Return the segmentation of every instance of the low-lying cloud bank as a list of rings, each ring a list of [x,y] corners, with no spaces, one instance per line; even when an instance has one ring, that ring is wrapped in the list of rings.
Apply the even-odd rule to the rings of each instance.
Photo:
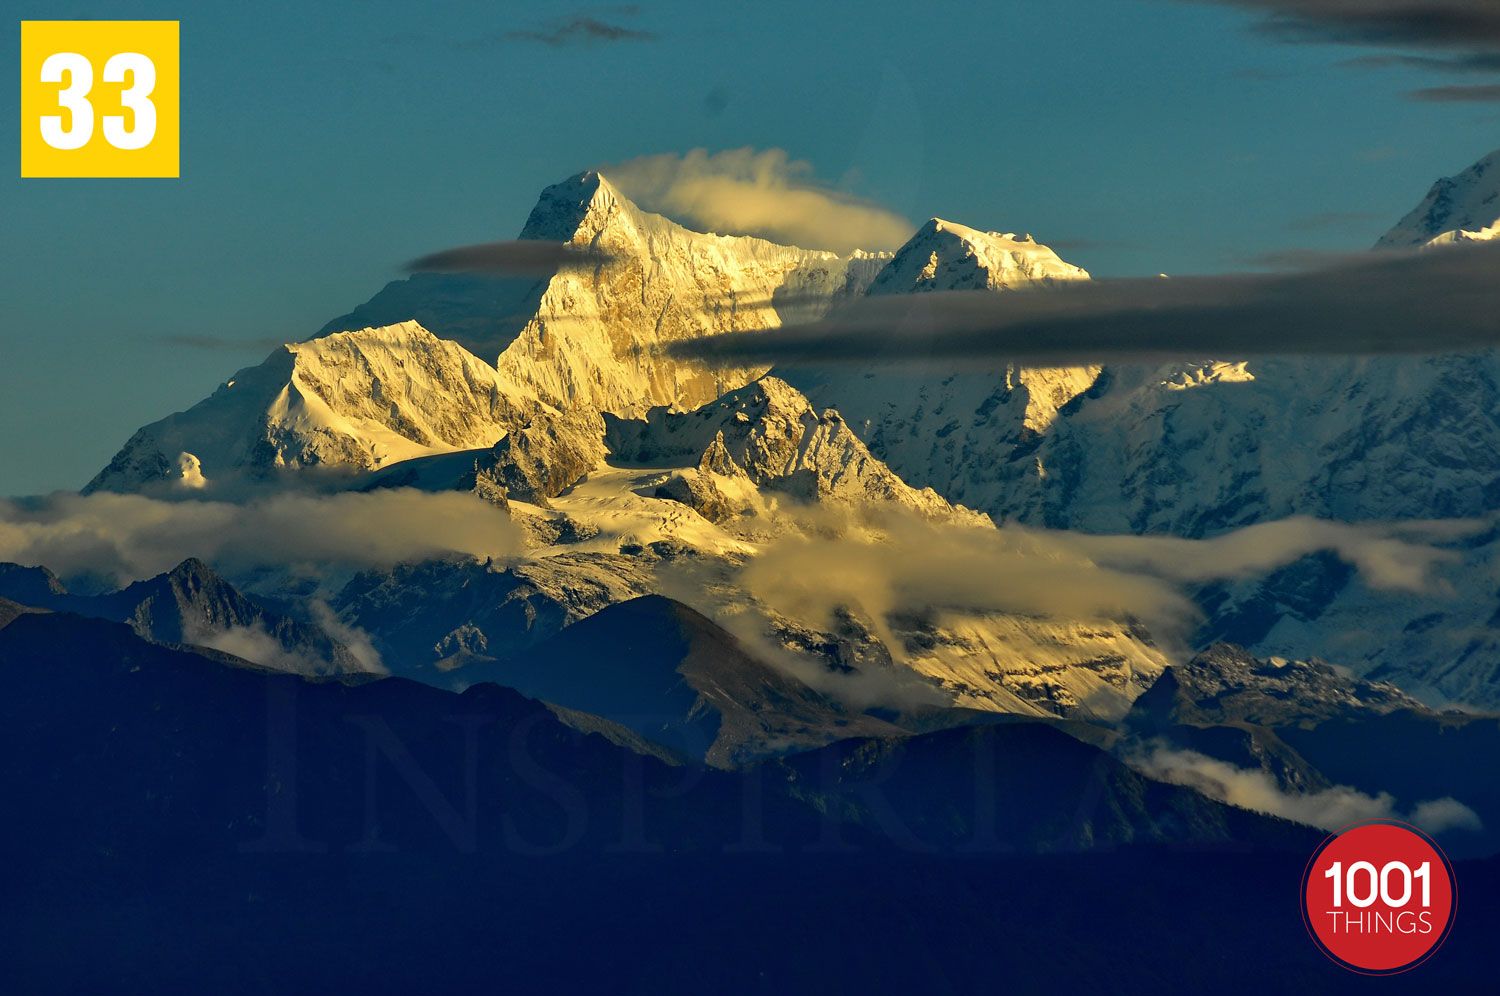
[[[957,363],[977,360],[1061,366],[1113,361],[1162,361],[1210,356],[1228,359],[1270,355],[1432,354],[1490,348],[1500,344],[1500,244],[1475,243],[1408,254],[1366,254],[1333,265],[1285,273],[1068,282],[1054,287],[1000,293],[960,291],[862,298],[816,322],[751,333],[732,333],[673,343],[669,354],[723,363]]]
[[[1401,818],[1433,834],[1454,830],[1480,831],[1483,827],[1478,814],[1451,796],[1417,803],[1408,814],[1398,810],[1395,798],[1385,791],[1372,796],[1349,786],[1335,786],[1315,792],[1295,793],[1283,790],[1269,773],[1258,769],[1246,769],[1194,752],[1159,746],[1128,760],[1132,767],[1151,778],[1193,788],[1207,796],[1243,808],[1277,816],[1324,829],[1335,830],[1363,820]]]
[[[501,559],[521,551],[521,537],[506,514],[472,495],[395,489],[366,493],[314,494],[292,493],[252,499],[244,503],[190,500],[168,501],[144,496],[100,493],[90,495],[58,494],[37,499],[0,500],[0,561],[46,566],[62,575],[102,575],[118,583],[154,576],[190,557],[200,557],[229,572],[271,568],[381,567],[405,561],[457,554]]]
[[[855,249],[874,250],[895,249],[909,238],[916,226],[893,212],[832,189],[816,181],[810,164],[792,159],[781,149],[756,150],[748,147],[711,154],[700,147],[680,156],[673,154],[647,156],[600,168],[602,172],[641,208],[671,217],[691,227],[723,234],[759,236],[782,244],[847,253]]]
[[[816,629],[836,629],[838,613],[851,610],[869,622],[894,655],[902,646],[888,628],[892,618],[937,613],[1009,613],[1048,618],[1098,619],[1143,618],[1162,628],[1182,628],[1196,613],[1190,601],[1168,584],[1098,566],[1074,551],[1023,531],[933,524],[910,515],[884,516],[874,531],[851,531],[840,534],[789,535],[766,545],[742,570],[737,581],[776,612]]]
[[[1430,543],[1478,530],[1480,523],[1461,522],[1352,525],[1301,517],[1256,525],[1206,540],[1148,536],[1107,536],[1006,527],[995,529],[934,523],[913,515],[890,512],[866,526],[822,523],[770,542],[740,570],[737,582],[778,613],[815,628],[832,628],[839,612],[850,609],[869,621],[895,654],[901,651],[889,628],[890,619],[934,613],[998,613],[1057,619],[1140,619],[1157,638],[1172,642],[1187,635],[1201,614],[1184,592],[1186,585],[1249,577],[1273,571],[1314,553],[1331,552],[1355,567],[1366,585],[1379,590],[1442,592],[1446,586],[1437,569],[1459,557]]]

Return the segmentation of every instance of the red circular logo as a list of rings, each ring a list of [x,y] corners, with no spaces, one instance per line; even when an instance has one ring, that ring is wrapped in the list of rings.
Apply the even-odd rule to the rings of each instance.
[[[1437,949],[1452,927],[1456,905],[1456,893],[1451,867],[1436,843],[1416,828],[1394,821],[1377,821],[1346,828],[1325,840],[1308,865],[1302,885],[1302,910],[1309,932],[1327,956],[1350,970],[1371,975],[1395,974],[1417,966]]]

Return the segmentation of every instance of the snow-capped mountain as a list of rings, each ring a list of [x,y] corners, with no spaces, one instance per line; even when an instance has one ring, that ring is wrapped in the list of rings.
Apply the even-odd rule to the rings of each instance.
[[[590,440],[583,416],[546,416],[506,436],[494,449],[411,461],[375,475],[376,484],[473,489],[502,504],[533,540],[534,559],[515,567],[443,563],[363,575],[333,602],[357,625],[371,632],[390,666],[441,683],[476,681],[472,665],[505,660],[609,604],[657,590],[675,594],[764,652],[807,667],[908,683],[918,699],[1031,715],[1119,716],[1168,661],[1146,630],[1128,619],[1055,620],[970,611],[883,619],[848,612],[833,630],[806,625],[770,608],[740,579],[740,570],[768,546],[811,530],[859,528],[844,516],[891,510],[923,520],[988,530],[988,520],[929,491],[913,489],[873,456],[833,409],[818,413],[803,395],[775,377],[764,377],[688,414],[657,408],[636,420],[604,415],[604,438]]]
[[[1058,417],[1010,467],[982,471],[995,482],[984,496],[966,495],[979,508],[1029,523],[1099,532],[1143,532],[1201,536],[1297,513],[1353,521],[1479,515],[1492,508],[1500,462],[1500,368],[1491,354],[1428,358],[1268,359],[1251,363],[1217,362],[1157,368],[1123,367],[1106,369],[1097,384]],[[934,474],[973,474],[972,464],[954,464],[936,453]],[[894,458],[891,463],[913,483],[928,483],[921,468]]]
[[[1295,513],[1355,521],[1464,516],[1488,513],[1500,488],[1500,363],[1493,353],[1416,358],[1268,358],[1245,364],[1230,356],[1158,367],[1129,366],[1038,372],[1004,380],[986,397],[970,376],[841,373],[804,386],[818,404],[836,404],[874,452],[906,480],[1007,520],[1099,532],[1141,532],[1199,536]],[[1425,242],[1450,224],[1489,223],[1500,188],[1499,152],[1454,181],[1444,181],[1423,212],[1436,220],[1418,227]],[[1382,241],[1411,243],[1413,224],[1408,220]],[[1023,418],[1009,412],[1022,399],[1028,410]]]
[[[872,295],[950,290],[1005,290],[1018,287],[1089,278],[1088,272],[1065,262],[1050,248],[1036,242],[1030,234],[1019,236],[1011,233],[985,232],[935,217],[929,220],[895,255],[874,280],[867,292]]]
[[[653,409],[641,420],[608,418],[607,444],[613,456],[627,463],[673,469],[654,493],[686,502],[711,521],[732,515],[738,503],[754,499],[762,488],[801,500],[859,505],[893,504],[929,516],[948,518],[960,514],[932,489],[913,490],[870,452],[833,408],[817,413],[806,397],[786,383],[768,375],[690,413],[674,413],[664,408]]]
[[[388,326],[340,333],[280,347],[262,364],[239,371],[202,403],[140,429],[84,490],[129,491],[164,482],[186,489],[198,489],[227,476],[311,467],[369,469],[436,453],[490,445],[532,407],[524,390],[458,344],[437,337],[412,320]]]
[[[977,438],[971,403],[954,404],[952,393],[967,377],[846,374],[807,389],[821,403],[837,402],[872,450],[913,486],[932,486],[946,497],[990,512],[997,520],[1104,533],[1148,533],[1198,537],[1297,514],[1352,521],[1488,518],[1500,497],[1500,357],[1493,352],[1429,357],[1271,358],[1239,363],[1232,358],[1159,367],[1125,366],[1104,369],[1029,434],[993,427]],[[1213,626],[1262,620],[1234,637],[1269,655],[1326,657],[1431,697],[1487,705],[1500,703],[1491,648],[1500,645],[1493,612],[1492,541],[1482,538],[1456,545],[1453,591],[1421,596],[1371,591],[1345,570],[1319,573],[1302,570],[1245,582],[1208,606]],[[1458,180],[1440,184],[1433,204],[1463,201],[1465,210],[1422,208],[1437,219],[1419,231],[1425,243],[1445,226],[1487,223],[1493,205],[1479,180],[1500,191],[1493,156]],[[1412,244],[1411,225],[1403,222],[1388,239]],[[878,399],[873,416],[854,418],[864,398]],[[988,410],[999,412],[1011,397],[1001,392]]]
[[[559,407],[582,406],[618,414],[637,414],[657,405],[698,406],[754,378],[762,370],[716,370],[664,356],[658,346],[713,333],[774,328],[789,318],[816,318],[837,296],[859,294],[888,260],[877,254],[858,253],[849,257],[779,245],[761,239],[698,233],[637,207],[599,173],[590,170],[544,190],[519,237],[587,248],[607,262],[591,267],[569,267],[542,281],[422,274],[392,284],[350,314],[331,323],[325,331],[390,323],[415,318],[436,334],[460,342],[540,400]]]
[[[1423,202],[1377,242],[1378,249],[1406,249],[1438,244],[1500,238],[1500,150],[1496,150],[1457,176],[1444,178],[1436,182]]]
[[[786,374],[819,404],[836,407],[874,451],[904,478],[934,489],[954,501],[1004,515],[1005,480],[1027,472],[1026,456],[1063,407],[1091,388],[1098,378],[1100,367],[1038,368],[1010,364],[987,370],[940,375],[891,369],[869,372],[858,369],[799,371]],[[869,295],[958,290],[1010,291],[1090,278],[1085,270],[1067,263],[1031,236],[985,232],[934,217],[919,230],[872,283]]]
[[[589,268],[566,268],[542,280],[423,273],[389,285],[363,306],[328,324],[317,339],[285,345],[259,366],[242,370],[201,404],[140,430],[87,489],[130,490],[165,480],[192,488],[230,473],[315,465],[363,470],[448,451],[488,446],[546,406],[637,416],[658,405],[696,407],[750,381],[764,370],[721,370],[665,356],[658,347],[676,340],[720,332],[753,330],[819,316],[835,299],[861,293],[889,258],[862,252],[844,258],[749,238],[700,234],[636,207],[597,172],[586,172],[544,190],[520,237],[586,247],[608,262]]]

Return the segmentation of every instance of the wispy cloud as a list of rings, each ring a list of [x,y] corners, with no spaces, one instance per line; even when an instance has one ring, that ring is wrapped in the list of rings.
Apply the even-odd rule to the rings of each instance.
[[[1287,230],[1297,232],[1315,232],[1350,228],[1380,220],[1382,216],[1372,212],[1340,211],[1326,211],[1295,219],[1287,224]]]
[[[1483,49],[1500,50],[1500,6],[1489,0],[1192,0],[1196,2],[1239,7],[1262,14],[1257,30],[1282,40],[1296,42],[1323,42],[1354,45],[1448,49],[1466,51]]]
[[[537,28],[513,30],[505,33],[504,37],[511,41],[534,42],[554,47],[583,44],[622,42],[640,42],[657,40],[660,36],[653,32],[609,22],[588,14],[576,14],[565,18],[555,20]]]
[[[1267,772],[1257,769],[1246,769],[1197,753],[1158,745],[1128,760],[1131,766],[1152,778],[1193,788],[1208,796],[1239,807],[1277,816],[1332,831],[1364,820],[1404,818],[1433,834],[1454,830],[1481,831],[1481,819],[1471,808],[1450,797],[1418,802],[1408,814],[1397,809],[1397,799],[1385,791],[1371,796],[1350,786],[1334,786],[1318,791],[1297,793],[1283,790]]]
[[[1363,254],[1332,265],[1283,273],[1082,282],[1008,293],[950,292],[860,300],[816,322],[747,334],[723,334],[672,344],[669,353],[725,363],[927,363],[948,367],[982,359],[1060,366],[1109,361],[1149,361],[1201,357],[1241,358],[1268,355],[1436,354],[1500,346],[1500,245],[1479,243],[1408,254]]]
[[[748,147],[711,154],[703,148],[683,154],[651,155],[600,168],[624,193],[643,208],[666,215],[692,227],[724,234],[751,235],[806,248],[847,252],[854,249],[880,250],[898,247],[912,234],[916,226],[893,212],[831,188],[816,179],[810,164],[792,159],[781,149],[756,150]]]
[[[890,628],[893,619],[935,613],[995,613],[1064,620],[1142,619],[1156,636],[1171,644],[1184,638],[1201,615],[1185,591],[1204,582],[1261,576],[1316,553],[1329,552],[1355,567],[1364,583],[1373,589],[1417,593],[1443,591],[1440,569],[1458,556],[1431,544],[1482,527],[1468,521],[1352,525],[1301,517],[1261,524],[1205,540],[1154,536],[1107,536],[1006,526],[998,529],[933,522],[891,509],[865,520],[843,522],[828,511],[808,529],[790,531],[761,547],[740,572],[737,582],[772,610],[819,631],[834,627],[839,613],[852,610],[869,623],[894,654],[902,651]]]
[[[1436,71],[1463,73],[1500,73],[1500,51],[1492,52],[1479,52],[1456,56],[1437,56],[1431,55],[1391,53],[1361,56],[1345,60],[1342,65],[1353,68],[1379,68],[1400,67]]]
[[[1423,88],[1411,92],[1410,96],[1413,100],[1438,103],[1479,103],[1500,101],[1500,83],[1486,85],[1457,85]]]
[[[1260,14],[1256,30],[1279,41],[1295,43],[1323,43],[1388,49],[1392,51],[1345,62],[1350,65],[1371,66],[1397,65],[1451,73],[1500,72],[1500,4],[1492,0],[1187,0],[1195,3],[1237,7]],[[1412,92],[1412,98],[1425,101],[1485,101],[1498,99],[1488,87],[1435,87]]]
[[[1257,576],[1278,569],[1313,553],[1330,552],[1357,568],[1363,581],[1372,589],[1413,593],[1437,593],[1446,587],[1437,572],[1442,565],[1456,563],[1459,555],[1431,544],[1480,533],[1489,526],[1481,520],[1414,521],[1391,525],[1342,523],[1299,516],[1250,526],[1205,540],[1161,536],[1114,536],[1069,532],[1045,533],[1049,541],[1109,568],[1183,584]]]
[[[395,489],[363,493],[316,494],[286,493],[239,502],[187,500],[169,501],[141,496],[103,493],[84,496],[62,493],[38,499],[0,500],[0,561],[47,566],[65,576],[84,573],[103,575],[122,583],[160,574],[188,557],[199,557],[230,573],[269,567],[311,568],[388,566],[407,560],[459,554],[503,559],[520,551],[522,540],[507,515],[472,495]]]
[[[890,629],[894,618],[939,613],[993,613],[1086,620],[1140,618],[1162,630],[1186,630],[1196,611],[1189,600],[1166,583],[1101,567],[1079,554],[1022,531],[937,524],[893,511],[877,519],[876,528],[827,529],[809,534],[789,533],[767,544],[744,567],[737,582],[770,608],[815,630],[836,630],[839,613],[853,612],[866,622],[894,655],[901,656],[903,646]]]
[[[408,272],[469,272],[521,276],[546,276],[568,267],[587,267],[609,264],[613,259],[607,254],[594,248],[581,248],[561,243],[532,240],[514,240],[457,247],[425,255],[406,264]]]

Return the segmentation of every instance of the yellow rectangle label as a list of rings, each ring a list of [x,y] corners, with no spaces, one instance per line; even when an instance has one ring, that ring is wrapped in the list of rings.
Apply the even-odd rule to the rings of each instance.
[[[180,86],[179,21],[22,21],[21,26],[21,177],[179,177]]]

